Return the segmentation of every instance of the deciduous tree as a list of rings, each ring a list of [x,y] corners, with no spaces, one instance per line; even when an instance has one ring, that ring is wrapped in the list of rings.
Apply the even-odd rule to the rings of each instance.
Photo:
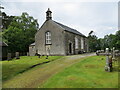
[[[22,13],[22,15],[20,16],[15,16],[13,20],[8,27],[8,29],[6,29],[3,33],[3,39],[7,42],[9,46],[8,48],[10,52],[17,52],[15,51],[22,52],[27,52],[28,50],[29,45],[35,41],[34,39],[35,35],[36,31],[37,33],[38,27],[39,26],[37,20],[35,19],[31,16],[30,16],[26,13]]]

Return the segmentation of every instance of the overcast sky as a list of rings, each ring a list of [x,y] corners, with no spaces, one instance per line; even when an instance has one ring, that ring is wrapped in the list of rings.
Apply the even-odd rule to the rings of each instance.
[[[52,19],[63,24],[75,29],[84,34],[87,36],[90,31],[93,30],[97,36],[97,37],[102,38],[106,35],[109,34],[115,34],[115,33],[118,29],[118,0],[106,0],[106,2],[99,0],[96,2],[93,0],[83,0],[85,1],[79,0],[49,0],[49,2],[45,0],[7,0],[1,0],[1,6],[5,7],[4,8],[2,11],[6,12],[6,14],[11,15],[20,16],[22,12],[26,12],[31,16],[38,20],[39,26],[41,26],[44,22],[46,18],[46,12],[49,7],[52,12]]]

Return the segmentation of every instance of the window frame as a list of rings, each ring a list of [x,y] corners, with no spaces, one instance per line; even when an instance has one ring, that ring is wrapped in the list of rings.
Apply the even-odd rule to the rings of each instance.
[[[79,42],[77,41],[79,41],[77,37],[75,37],[75,49],[78,49],[79,47]]]
[[[81,37],[81,49],[84,49],[84,39],[85,38]]]
[[[45,33],[45,45],[51,45],[52,44],[51,33],[52,32],[48,31],[46,32]]]

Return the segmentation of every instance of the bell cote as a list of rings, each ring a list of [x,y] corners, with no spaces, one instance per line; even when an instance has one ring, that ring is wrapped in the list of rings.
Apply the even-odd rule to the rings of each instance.
[[[48,20],[52,19],[52,14],[51,16],[52,13],[48,7],[48,9],[46,13],[46,20]]]

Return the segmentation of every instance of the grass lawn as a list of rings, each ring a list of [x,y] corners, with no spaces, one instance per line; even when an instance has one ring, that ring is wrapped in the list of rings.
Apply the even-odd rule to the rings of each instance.
[[[18,60],[14,59],[10,61],[0,61],[0,65],[2,62],[2,80],[5,81],[13,77],[23,71],[34,65],[41,63],[50,61],[58,59],[64,56],[49,56],[48,60],[47,58],[46,60],[46,56],[42,56],[41,58],[38,58],[38,56],[21,56],[20,59],[16,59]]]
[[[113,72],[107,72],[104,70],[105,62],[106,64],[105,59],[107,57],[103,56],[91,56],[91,57],[84,59],[78,63],[75,64],[71,66],[66,68],[62,71],[54,75],[41,85],[38,87],[43,88],[118,88],[118,75],[117,66],[115,67]]]

